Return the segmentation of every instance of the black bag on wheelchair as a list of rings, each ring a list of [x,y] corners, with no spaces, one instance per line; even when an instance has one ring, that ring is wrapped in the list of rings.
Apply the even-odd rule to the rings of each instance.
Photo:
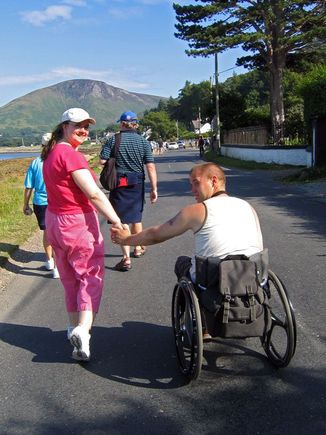
[[[202,308],[205,325],[211,335],[229,338],[237,338],[263,336],[269,330],[271,322],[268,299],[258,279],[259,273],[256,262],[241,256],[230,256],[222,260],[212,257],[196,257],[196,279],[199,301]]]

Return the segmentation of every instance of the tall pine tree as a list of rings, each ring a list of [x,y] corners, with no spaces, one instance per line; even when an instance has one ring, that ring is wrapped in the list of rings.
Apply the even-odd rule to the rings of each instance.
[[[178,4],[173,5],[177,20],[175,37],[188,42],[190,49],[185,52],[190,56],[208,56],[216,53],[220,53],[230,48],[241,46],[243,50],[252,54],[238,58],[237,65],[243,65],[250,68],[264,68],[270,72],[270,102],[274,144],[282,144],[284,133],[284,124],[285,118],[284,111],[282,79],[288,58],[295,53],[322,49],[326,39],[326,21],[325,0],[215,0],[196,0],[196,4],[183,6]]]

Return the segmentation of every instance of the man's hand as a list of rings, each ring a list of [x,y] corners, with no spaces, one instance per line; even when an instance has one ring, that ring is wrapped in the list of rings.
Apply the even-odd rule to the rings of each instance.
[[[150,197],[151,203],[155,203],[157,201],[158,197],[158,195],[157,190],[151,190]]]
[[[131,234],[129,228],[129,226],[125,224],[123,224],[123,229],[114,227],[113,225],[111,228],[111,239],[113,243],[122,244]]]

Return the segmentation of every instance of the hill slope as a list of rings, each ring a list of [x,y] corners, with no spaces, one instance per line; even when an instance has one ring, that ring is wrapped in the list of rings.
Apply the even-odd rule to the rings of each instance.
[[[0,108],[0,126],[3,137],[24,135],[28,136],[41,134],[46,131],[51,131],[60,121],[61,114],[70,107],[81,107],[88,111],[97,121],[96,129],[104,129],[109,124],[115,122],[123,111],[130,110],[140,114],[146,110],[156,107],[163,97],[129,92],[109,85],[104,82],[84,79],[66,81],[30,93],[14,100]]]

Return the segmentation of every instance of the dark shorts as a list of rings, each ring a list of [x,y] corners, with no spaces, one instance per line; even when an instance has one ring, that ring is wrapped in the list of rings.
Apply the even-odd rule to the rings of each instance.
[[[46,214],[47,205],[39,205],[33,204],[33,210],[37,219],[39,227],[41,230],[45,230],[46,229],[45,220],[45,212]]]
[[[111,203],[113,207],[120,219],[122,223],[128,224],[135,223],[140,223],[142,220],[142,214],[144,206],[144,181],[142,178],[137,184],[130,186],[117,188],[111,191],[109,198]]]

